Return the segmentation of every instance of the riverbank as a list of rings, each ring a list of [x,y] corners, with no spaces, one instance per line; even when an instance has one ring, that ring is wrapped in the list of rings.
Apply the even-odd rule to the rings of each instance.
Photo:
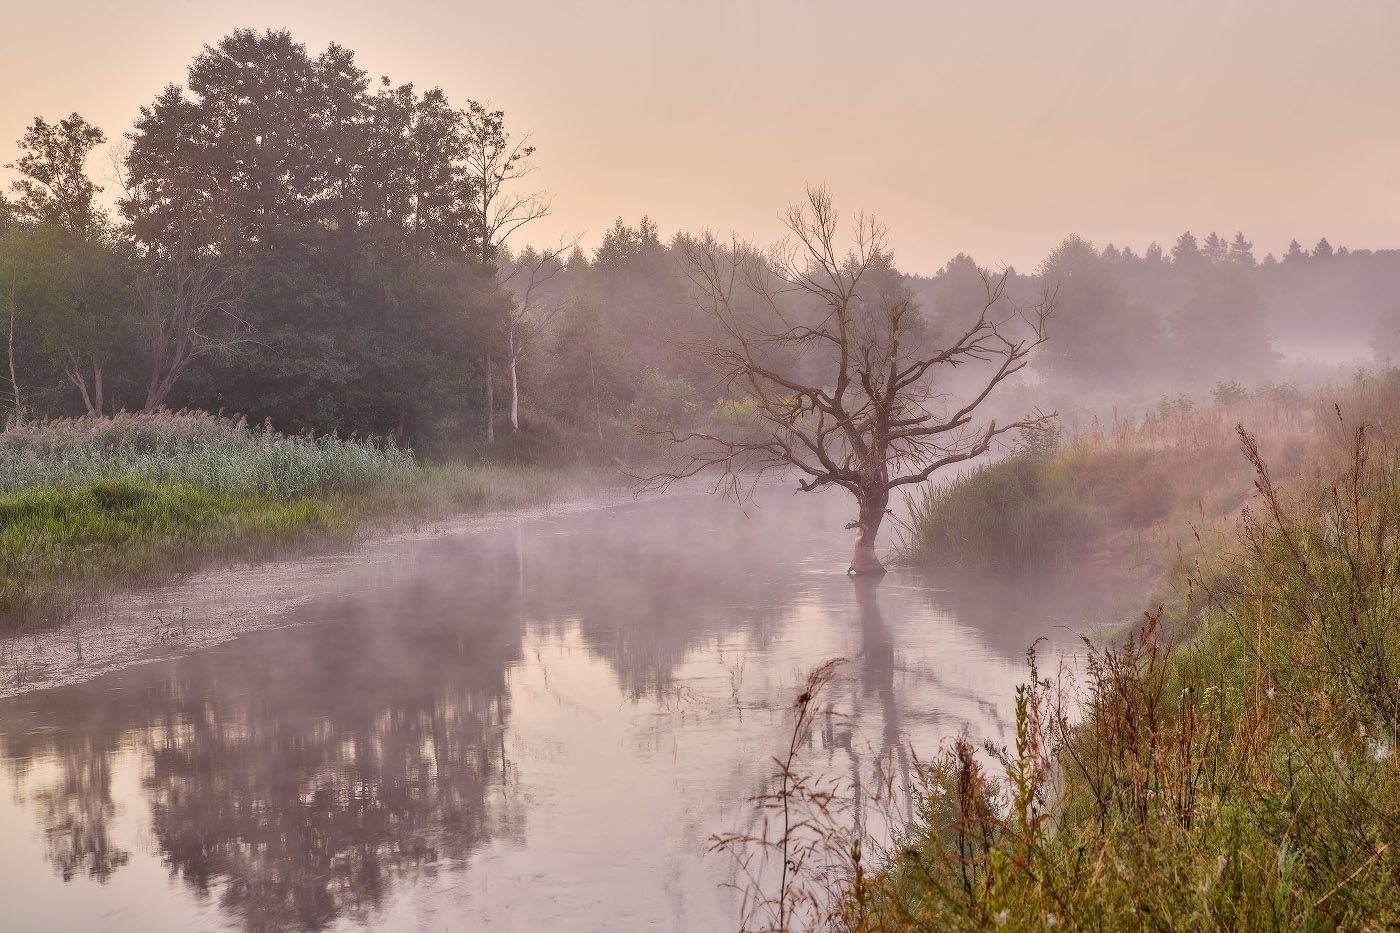
[[[935,484],[926,484],[908,496],[908,518],[898,547],[898,561],[915,566],[1015,571],[1076,566],[1108,550],[1119,555],[1130,551],[1138,561],[1157,557],[1162,545],[1211,527],[1237,512],[1253,492],[1251,467],[1240,455],[1235,426],[1242,423],[1265,436],[1266,452],[1278,469],[1291,474],[1300,469],[1325,427],[1321,404],[1286,408],[1262,398],[1221,408],[1172,412],[1140,421],[1092,426],[1066,438],[1059,429],[1023,436],[1008,456]]]
[[[157,585],[219,562],[282,558],[452,516],[559,501],[622,485],[617,472],[604,467],[465,464],[424,465],[393,445],[353,439],[289,437],[202,413],[176,414],[162,412],[22,425],[0,434],[0,631],[52,626],[72,617],[80,608],[132,587]]]
[[[1091,647],[1081,681],[1031,668],[1030,683],[1017,690],[1015,741],[1008,748],[954,741],[922,772],[917,812],[877,872],[851,873],[837,926],[860,931],[943,929],[1390,929],[1400,924],[1400,627],[1395,624],[1400,588],[1400,448],[1388,417],[1400,406],[1400,381],[1391,374],[1352,386],[1329,418],[1317,417],[1308,450],[1284,471],[1244,433],[1242,459],[1253,476],[1256,493],[1224,547],[1203,550],[1179,569],[1181,586],[1116,646]]]

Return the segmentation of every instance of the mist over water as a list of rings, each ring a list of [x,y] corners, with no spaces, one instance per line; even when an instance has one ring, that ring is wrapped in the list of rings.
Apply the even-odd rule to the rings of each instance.
[[[897,571],[877,585],[852,583],[839,563],[847,501],[765,488],[748,510],[710,496],[678,496],[559,516],[526,517],[379,548],[337,587],[287,612],[282,624],[194,654],[133,666],[81,684],[17,695],[0,704],[0,817],[7,838],[0,887],[16,929],[227,930],[636,928],[711,930],[733,924],[735,867],[723,853],[707,853],[712,835],[752,827],[751,797],[772,788],[773,756],[786,749],[793,700],[808,669],[831,657],[848,658],[824,697],[823,723],[799,753],[804,769],[870,782],[880,755],[907,769],[911,747],[924,757],[961,731],[1005,745],[1014,735],[1013,687],[1025,678],[1024,650],[1043,634],[1046,657],[1075,646],[1074,632],[1123,612],[1113,589],[1093,579],[1013,580],[958,574],[937,580]]]
[[[109,10],[78,0],[58,55],[42,7],[10,12],[12,96],[1,107],[0,242],[0,931],[336,931],[829,928],[831,909],[931,926],[1212,922],[1219,929],[1343,920],[1396,925],[1400,796],[1390,794],[1400,714],[1369,697],[1400,685],[1392,634],[1400,362],[1400,129],[1393,50],[1400,4],[1141,4],[709,4],[355,5],[245,3],[234,26],[221,8],[166,10],[148,0]],[[800,855],[766,844],[813,800],[833,831]]]

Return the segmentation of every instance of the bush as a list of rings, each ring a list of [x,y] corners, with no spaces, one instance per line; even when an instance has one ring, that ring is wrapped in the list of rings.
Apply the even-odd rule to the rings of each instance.
[[[909,517],[900,557],[914,564],[1009,569],[1065,564],[1113,542],[1165,524],[1185,528],[1219,520],[1238,507],[1250,494],[1249,467],[1238,455],[1231,424],[1216,410],[1202,412],[1168,400],[1166,419],[1150,416],[1137,428],[1120,423],[1109,436],[1098,431],[1064,442],[1058,432],[1037,432],[1018,439],[1009,457],[936,485],[927,485],[906,496]],[[1280,431],[1292,465],[1307,445]],[[1302,420],[1289,430],[1303,430]]]
[[[900,549],[905,560],[926,565],[957,565],[996,568],[1010,568],[1069,560],[1092,542],[1104,521],[1100,511],[1073,496],[1073,490],[1060,482],[1050,459],[1020,454],[977,469],[939,485],[927,487],[909,499],[909,529]]]

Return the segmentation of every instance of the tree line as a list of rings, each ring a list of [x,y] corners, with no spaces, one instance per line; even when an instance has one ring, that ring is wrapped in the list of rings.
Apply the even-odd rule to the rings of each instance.
[[[655,222],[615,223],[591,255],[569,242],[545,249],[520,245],[531,221],[549,212],[548,198],[527,189],[535,148],[508,131],[504,114],[471,100],[457,107],[443,90],[371,79],[349,50],[333,44],[314,54],[284,31],[239,30],[197,54],[183,84],[170,84],[146,107],[118,148],[115,212],[103,211],[86,162],[108,135],[76,113],[53,123],[38,117],[19,140],[11,198],[0,198],[0,296],[5,308],[8,416],[19,419],[176,406],[236,412],[291,432],[375,434],[443,452],[525,433],[606,443],[630,420],[679,420],[713,405],[718,386],[680,339],[711,326],[696,301],[688,259],[707,235],[678,233],[663,241]],[[1278,356],[1273,338],[1345,324],[1368,335],[1379,357],[1400,352],[1400,252],[1335,249],[1326,241],[1257,262],[1245,236],[1196,238],[1187,232],[1167,251],[1153,244],[1142,254],[1069,236],[1028,276],[1009,269],[998,301],[1032,304],[1048,284],[1057,291],[1056,314],[1031,369],[1043,378],[1112,389],[1154,375],[1159,382],[1266,378]],[[888,253],[870,257],[871,271],[909,294],[919,333],[950,333],[983,310],[989,271],[961,254],[932,276],[904,276]]]

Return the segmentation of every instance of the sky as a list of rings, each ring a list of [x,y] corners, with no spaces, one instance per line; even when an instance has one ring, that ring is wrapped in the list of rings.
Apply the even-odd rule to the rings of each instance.
[[[614,220],[656,219],[663,234],[707,229],[769,243],[783,234],[779,214],[811,184],[827,183],[847,214],[863,208],[884,221],[900,268],[930,275],[957,253],[1028,272],[1069,233],[1142,251],[1154,240],[1168,248],[1180,232],[1246,234],[1258,255],[1282,253],[1290,240],[1377,249],[1400,246],[1400,0],[1133,2],[1126,0],[927,2],[798,0],[425,2],[421,0],[249,0],[236,4],[158,0],[68,0],[57,27],[54,8],[32,3],[5,12],[6,51],[0,58],[0,164],[18,157],[16,141],[33,118],[79,113],[118,139],[166,84],[183,82],[193,56],[237,27],[286,28],[314,54],[333,41],[352,50],[364,71],[504,109],[508,127],[538,146],[527,188],[552,195],[552,214],[518,236],[541,245],[577,237],[591,249]],[[99,181],[113,174],[105,152],[89,164]]]

